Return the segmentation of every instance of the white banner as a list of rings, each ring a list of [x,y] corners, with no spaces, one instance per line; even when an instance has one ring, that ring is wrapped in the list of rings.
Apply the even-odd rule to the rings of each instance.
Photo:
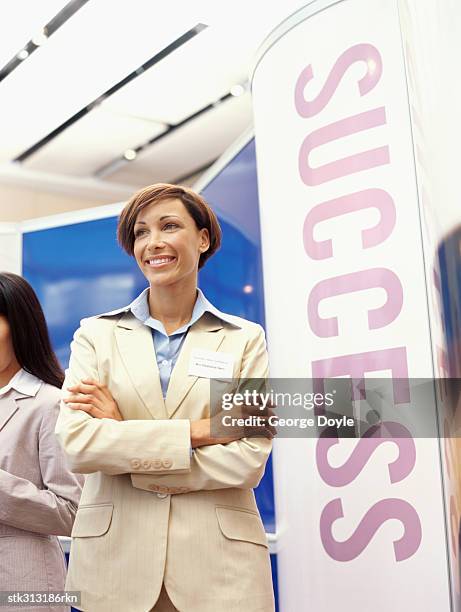
[[[254,73],[253,88],[265,282],[266,318],[273,377],[391,376],[397,378],[434,377],[420,214],[398,0],[346,0],[338,2],[314,1],[279,28],[265,46]],[[280,603],[282,612],[315,611],[444,612],[450,609],[449,584],[439,441],[406,439],[393,441],[349,440],[333,441],[277,440],[274,457]],[[396,400],[405,404],[405,393]]]

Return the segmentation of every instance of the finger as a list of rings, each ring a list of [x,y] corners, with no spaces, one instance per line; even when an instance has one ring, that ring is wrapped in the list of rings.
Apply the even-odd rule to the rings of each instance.
[[[111,395],[106,385],[96,380],[92,379],[83,379],[81,382],[101,392],[102,393]]]
[[[274,427],[270,426],[266,426],[268,427],[264,428],[262,435],[267,438],[272,439],[277,435],[277,431]]]
[[[68,389],[72,391],[74,395],[69,397],[77,397],[77,402],[92,402],[96,406],[101,407],[104,403],[106,398],[102,390],[103,389],[98,388],[93,385],[83,385],[81,382],[77,385]],[[68,401],[72,401],[67,397]]]
[[[79,403],[72,403],[68,405],[70,406],[69,407],[74,410],[79,410],[91,415],[92,416],[94,415],[92,414],[95,410],[95,406]]]
[[[99,419],[108,418],[106,414],[95,406],[84,404],[75,403],[77,404],[69,405],[73,408],[80,411],[85,412],[91,416],[91,417]]]
[[[90,378],[86,378],[81,380],[82,383],[90,385],[97,387],[103,386],[98,380]]]
[[[98,397],[102,401],[104,397],[110,397],[111,400],[113,396],[107,396],[107,387],[101,383],[93,379],[85,379],[81,381],[80,387],[82,390],[81,392],[87,393],[87,392],[91,393],[96,397]]]
[[[225,425],[221,421],[213,424],[210,432],[212,436],[216,438],[223,439],[229,438],[238,439],[241,437],[242,428],[235,424],[229,425]]]
[[[250,426],[245,429],[245,437],[265,437],[271,439],[277,434],[276,429],[272,426],[266,425],[264,426],[258,426],[252,427]]]
[[[250,424],[256,427],[265,427],[272,426],[277,424],[278,417],[276,415],[272,415],[258,414],[257,417],[257,422]]]
[[[74,394],[89,395],[103,397],[102,392],[96,387],[92,385],[88,385],[80,383],[78,384],[67,388],[67,390]]]
[[[113,397],[111,393],[106,385],[100,382],[93,379],[85,379],[81,382],[93,387],[96,391],[94,392],[98,392],[101,394],[101,398],[104,394],[104,396],[111,400],[113,400]]]
[[[274,437],[272,433],[264,429],[259,428],[256,430],[251,429],[248,431],[246,431],[244,436],[245,438],[260,437],[264,437],[270,439]]]
[[[81,394],[83,395],[72,395],[68,397],[63,399],[64,403],[74,403],[91,404],[96,402],[98,400],[92,395],[85,395]]]
[[[273,410],[269,405],[263,406],[262,404],[256,405],[247,404],[241,408],[243,412],[248,415],[269,416],[273,414]]]
[[[70,387],[68,387],[68,390],[74,393],[87,394],[93,394],[93,395],[101,393],[99,389],[96,386],[87,384],[79,383],[80,384]]]

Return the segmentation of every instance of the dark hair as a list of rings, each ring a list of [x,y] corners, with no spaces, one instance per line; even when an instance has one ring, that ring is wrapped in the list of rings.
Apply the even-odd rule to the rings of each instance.
[[[145,187],[134,194],[130,199],[120,214],[117,231],[117,237],[120,244],[127,253],[132,256],[134,251],[134,227],[138,213],[151,204],[168,199],[177,198],[182,202],[194,221],[197,229],[207,229],[210,240],[210,245],[208,250],[200,255],[198,269],[202,268],[206,261],[220,248],[222,232],[216,215],[203,197],[186,187],[164,183],[159,183]]]
[[[18,275],[10,273],[0,273],[0,315],[5,316],[9,324],[13,347],[17,361],[24,370],[34,375],[43,381],[61,389],[64,379],[64,373],[52,348],[43,311],[35,292],[27,281]]]

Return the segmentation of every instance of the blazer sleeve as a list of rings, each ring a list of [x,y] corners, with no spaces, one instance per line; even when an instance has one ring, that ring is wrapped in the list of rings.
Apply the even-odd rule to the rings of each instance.
[[[0,522],[16,528],[43,534],[52,535],[70,536],[80,497],[84,478],[73,474],[69,470],[66,459],[56,439],[54,428],[59,407],[45,406],[38,436],[38,455],[44,488],[42,489],[26,479],[16,476],[4,470],[0,470]]]
[[[137,488],[173,494],[195,491],[228,488],[237,488],[248,489],[256,487],[259,483],[264,473],[266,463],[272,447],[272,441],[263,437],[250,437],[229,443],[206,446],[196,448],[191,459],[191,472],[184,475],[131,475],[132,485]],[[239,379],[252,378],[268,378],[268,357],[263,327],[257,326],[256,331],[248,341],[244,353]]]
[[[91,473],[99,471],[111,475],[135,472],[139,473],[186,473],[190,471],[190,420],[138,420],[116,421],[112,419],[97,419],[80,410],[73,410],[62,401],[56,428],[56,434],[68,458],[72,472]],[[96,354],[93,337],[94,333],[89,325],[84,324],[76,331],[71,347],[71,357],[63,388],[79,383],[82,379],[89,378],[99,380]],[[166,456],[171,460],[167,467],[161,462]]]

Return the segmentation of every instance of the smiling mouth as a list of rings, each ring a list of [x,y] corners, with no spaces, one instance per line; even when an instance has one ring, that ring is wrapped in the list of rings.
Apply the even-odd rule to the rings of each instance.
[[[175,261],[176,261],[176,257],[172,256],[156,256],[158,257],[151,258],[146,260],[144,263],[150,267],[158,269],[166,266],[170,264]]]

